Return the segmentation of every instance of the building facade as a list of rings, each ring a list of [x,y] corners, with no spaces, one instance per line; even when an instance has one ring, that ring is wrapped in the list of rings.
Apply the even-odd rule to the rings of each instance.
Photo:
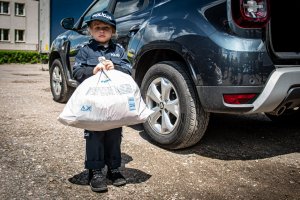
[[[38,50],[39,38],[39,1],[35,0],[0,0],[0,50]]]

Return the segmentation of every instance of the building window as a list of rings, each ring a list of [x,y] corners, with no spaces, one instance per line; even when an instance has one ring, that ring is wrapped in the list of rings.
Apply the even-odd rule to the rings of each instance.
[[[15,15],[18,16],[25,16],[25,4],[17,3],[15,3]]]
[[[9,10],[9,2],[0,1],[0,14],[9,14],[10,13]]]
[[[15,30],[15,42],[24,42],[25,41],[25,37],[24,39],[25,35],[25,31],[23,30]]]
[[[9,41],[9,29],[0,29],[0,41]]]

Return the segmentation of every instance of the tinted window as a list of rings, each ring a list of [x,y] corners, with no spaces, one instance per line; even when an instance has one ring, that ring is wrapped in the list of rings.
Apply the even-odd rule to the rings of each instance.
[[[84,21],[83,26],[87,25],[85,23],[85,21],[90,19],[90,17],[94,12],[98,11],[102,11],[106,9],[108,5],[110,0],[101,0],[95,4],[88,12],[84,17]]]
[[[116,18],[130,14],[141,10],[147,5],[148,1],[149,0],[119,0],[116,4],[116,5],[114,13],[115,18]]]

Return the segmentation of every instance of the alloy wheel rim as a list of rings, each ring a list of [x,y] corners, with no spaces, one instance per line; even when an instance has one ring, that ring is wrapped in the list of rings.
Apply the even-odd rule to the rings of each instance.
[[[55,67],[52,73],[52,85],[53,91],[55,94],[56,95],[60,95],[62,88],[62,75],[60,70],[58,66],[55,66]]]
[[[148,107],[154,111],[154,112],[149,119],[148,122],[152,129],[157,133],[162,135],[166,135],[171,133],[176,127],[178,123],[180,114],[180,110],[179,99],[178,94],[174,86],[168,79],[159,77],[152,81],[147,90],[146,99],[146,103]]]

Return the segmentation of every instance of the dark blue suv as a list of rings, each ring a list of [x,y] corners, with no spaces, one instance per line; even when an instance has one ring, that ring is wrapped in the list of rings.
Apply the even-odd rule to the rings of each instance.
[[[73,18],[62,19],[62,25],[67,31],[56,38],[51,47],[49,67],[51,89],[55,102],[66,102],[78,84],[72,77],[72,68],[74,61],[74,57],[80,47],[87,43],[90,37],[87,33],[87,27],[84,22],[94,11],[107,10],[113,13],[117,21],[118,41],[126,50],[133,67],[133,77],[140,86],[142,94],[148,107],[156,111],[144,125],[145,132],[151,137],[154,142],[162,147],[170,149],[177,149],[187,147],[195,144],[202,138],[206,130],[211,113],[238,113],[243,114],[264,113],[272,120],[281,121],[299,118],[300,94],[300,32],[298,27],[287,24],[298,24],[298,10],[300,10],[300,2],[295,2],[291,5],[280,1],[260,0],[191,0],[187,1],[177,0],[95,0],[76,23]]]

